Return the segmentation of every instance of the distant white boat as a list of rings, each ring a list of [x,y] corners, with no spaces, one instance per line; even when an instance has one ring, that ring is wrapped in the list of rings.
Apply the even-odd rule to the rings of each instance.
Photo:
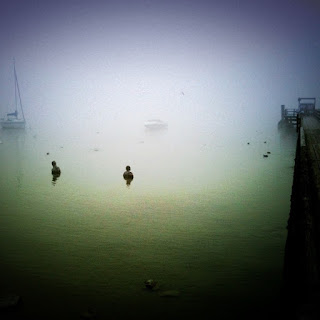
[[[144,126],[148,129],[163,129],[168,127],[168,124],[161,120],[157,119],[151,119],[153,120],[149,120],[145,122]]]
[[[2,128],[23,129],[25,128],[25,123],[26,123],[23,110],[21,99],[19,86],[17,77],[16,72],[15,66],[14,64],[14,69],[15,89],[15,111],[11,113],[7,113],[5,118],[1,118],[0,120],[0,124]],[[22,117],[19,116],[18,106],[21,111],[21,113]]]

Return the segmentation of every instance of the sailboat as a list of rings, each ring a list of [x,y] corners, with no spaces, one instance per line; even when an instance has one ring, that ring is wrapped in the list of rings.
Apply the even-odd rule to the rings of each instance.
[[[14,65],[14,70],[15,90],[15,108],[14,112],[8,113],[7,113],[5,118],[1,118],[0,120],[0,124],[3,128],[24,129],[26,123],[22,105],[19,86],[15,67],[15,63]],[[20,107],[21,113],[22,116],[19,115],[18,106]]]

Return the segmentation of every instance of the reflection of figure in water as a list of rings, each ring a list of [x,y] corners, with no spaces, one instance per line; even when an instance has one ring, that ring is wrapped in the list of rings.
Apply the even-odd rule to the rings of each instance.
[[[52,167],[53,165],[52,172],[52,176],[53,176],[52,180],[52,184],[55,184],[58,177],[60,176],[61,172],[60,168],[57,166],[55,161],[52,161]]]
[[[132,181],[134,177],[132,172],[129,170],[131,170],[130,166],[126,166],[126,170],[123,174],[123,178],[126,180],[126,184],[129,186]]]
[[[60,176],[60,173],[53,173],[52,176],[52,185],[55,185],[57,181],[57,180]]]

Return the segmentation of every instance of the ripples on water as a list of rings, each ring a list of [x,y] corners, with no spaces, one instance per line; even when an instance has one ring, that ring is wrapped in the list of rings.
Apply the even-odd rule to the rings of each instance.
[[[20,312],[31,318],[59,318],[66,315],[69,319],[76,319],[91,306],[101,319],[130,318],[136,316],[143,318],[204,318],[209,315],[218,319],[239,317],[242,313],[268,308],[280,293],[283,256],[286,234],[286,224],[289,212],[295,143],[294,135],[280,135],[276,130],[224,140],[205,134],[195,138],[167,131],[157,132],[140,131],[130,137],[115,137],[103,132],[94,132],[85,137],[57,137],[43,136],[30,129],[23,132],[0,130],[0,152],[1,174],[0,191],[1,285],[3,293],[12,292],[22,295],[24,303]],[[129,187],[121,177],[127,164],[131,165],[135,177]],[[56,160],[62,171],[62,175],[53,181],[50,171],[52,160]],[[145,279],[158,280],[158,291],[147,290],[144,286]],[[268,151],[272,152],[268,158],[261,156]],[[160,297],[165,292],[173,297]]]

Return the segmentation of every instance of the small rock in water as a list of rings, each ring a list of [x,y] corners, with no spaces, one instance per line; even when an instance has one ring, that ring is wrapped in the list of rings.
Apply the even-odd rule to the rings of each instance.
[[[153,289],[157,284],[157,282],[151,279],[147,280],[146,279],[145,284],[146,288],[151,289]]]
[[[94,309],[90,307],[89,307],[87,312],[83,312],[85,313],[81,314],[81,317],[80,315],[81,319],[89,319],[91,320],[96,319],[96,313]]]
[[[45,153],[48,155],[49,155],[49,152]]]

